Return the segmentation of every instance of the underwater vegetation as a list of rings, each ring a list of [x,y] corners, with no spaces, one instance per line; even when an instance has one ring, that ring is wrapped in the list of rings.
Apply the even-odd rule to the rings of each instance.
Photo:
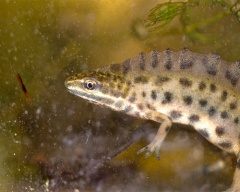
[[[174,18],[179,17],[181,22],[182,26],[183,33],[193,40],[204,40],[205,36],[200,30],[204,28],[211,27],[214,22],[217,22],[225,17],[230,14],[233,14],[240,23],[240,0],[233,1],[217,0],[190,0],[186,1],[172,2],[172,1],[159,4],[150,10],[150,12],[145,22],[145,26],[148,27],[151,32],[159,33],[168,25],[171,23]],[[222,7],[222,11],[208,17],[201,21],[195,22],[192,21],[190,12],[200,4],[205,4],[210,7],[218,5],[218,6]]]

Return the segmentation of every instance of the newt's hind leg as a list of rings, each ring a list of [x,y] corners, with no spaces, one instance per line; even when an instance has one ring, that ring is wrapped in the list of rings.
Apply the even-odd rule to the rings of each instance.
[[[237,164],[233,179],[233,182],[231,186],[228,190],[225,191],[228,192],[240,192],[240,153],[238,153],[237,160]]]
[[[156,135],[151,143],[145,147],[139,150],[137,153],[138,154],[143,152],[146,151],[145,157],[149,157],[154,151],[158,160],[160,157],[159,152],[161,145],[163,142],[172,124],[172,123],[169,117],[163,114],[155,112],[153,112],[151,116],[151,120],[156,121],[160,123],[162,123],[161,124],[158,130]]]

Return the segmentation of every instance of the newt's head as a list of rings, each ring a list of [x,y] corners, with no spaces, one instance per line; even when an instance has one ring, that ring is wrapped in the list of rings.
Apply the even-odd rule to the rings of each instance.
[[[90,102],[100,105],[103,105],[111,108],[117,110],[121,110],[122,105],[121,107],[120,105],[116,106],[116,103],[118,103],[118,101],[122,101],[124,96],[125,91],[124,91],[128,85],[122,77],[113,74],[100,72],[98,71],[94,71],[86,73],[81,73],[74,76],[69,77],[65,82],[65,86],[66,86],[69,92],[89,101]]]

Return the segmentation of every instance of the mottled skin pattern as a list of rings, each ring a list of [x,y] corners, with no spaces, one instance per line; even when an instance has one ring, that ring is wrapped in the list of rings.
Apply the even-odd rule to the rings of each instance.
[[[67,79],[65,84],[70,92],[91,102],[112,108],[114,110],[123,112],[130,115],[159,122],[160,126],[156,135],[152,142],[137,153],[146,152],[146,158],[154,152],[159,159],[159,150],[173,122],[192,125],[200,134],[212,143],[223,150],[236,155],[237,159],[237,165],[232,186],[228,191],[235,192],[240,190],[240,153],[240,93],[240,85],[239,81],[240,75],[240,62],[230,63],[223,60],[216,54],[198,54],[185,49],[179,52],[172,52],[169,48],[163,52],[153,51],[149,54],[140,53],[137,57],[125,60],[122,64],[112,64],[100,69],[91,72],[76,75]]]

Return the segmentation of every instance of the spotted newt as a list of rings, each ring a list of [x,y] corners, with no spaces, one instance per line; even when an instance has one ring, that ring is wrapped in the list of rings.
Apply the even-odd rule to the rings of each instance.
[[[153,51],[149,54],[141,53],[137,56],[126,60],[120,64],[113,64],[86,73],[82,73],[69,77],[65,82],[68,91],[76,95],[93,103],[100,105],[137,117],[155,121],[160,123],[160,126],[155,137],[151,143],[137,152],[139,153],[146,152],[146,157],[150,156],[154,151],[158,159],[160,147],[171,127],[172,123],[178,123],[190,125],[205,138],[216,146],[229,153],[235,154],[237,158],[237,164],[232,185],[228,191],[235,192],[240,190],[240,149],[240,61],[231,63],[223,60],[219,55],[211,53],[207,54],[192,53],[189,49],[185,48],[178,52],[174,52],[167,48],[164,52]]]

